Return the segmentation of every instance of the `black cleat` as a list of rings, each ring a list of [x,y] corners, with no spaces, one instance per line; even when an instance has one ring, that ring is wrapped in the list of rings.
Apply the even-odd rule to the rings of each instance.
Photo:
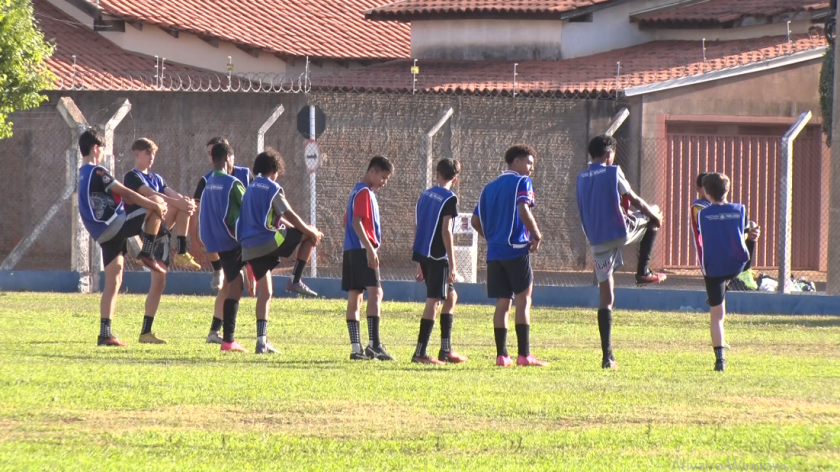
[[[602,361],[602,369],[611,369],[616,370],[618,369],[618,365],[613,355],[612,354],[607,358],[603,358]]]
[[[714,371],[722,372],[725,371],[726,364],[726,360],[724,359],[720,359],[715,362]]]
[[[372,359],[383,361],[394,361],[394,359],[385,349],[384,345],[380,344],[377,348],[371,348],[370,346],[366,347],[364,353]]]
[[[350,353],[350,359],[353,360],[372,360],[372,358],[367,355],[366,352],[367,351],[363,351],[357,352],[354,351]]]

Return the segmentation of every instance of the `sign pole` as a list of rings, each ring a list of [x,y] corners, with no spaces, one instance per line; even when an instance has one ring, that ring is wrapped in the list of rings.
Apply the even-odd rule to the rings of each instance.
[[[309,179],[310,195],[310,225],[316,226],[316,173],[314,169],[310,169]],[[310,138],[314,144],[316,135],[316,114],[314,105],[310,105],[309,109],[310,113]],[[317,246],[313,251],[310,263],[311,277],[317,277]],[[307,155],[306,157],[307,161],[309,158]]]

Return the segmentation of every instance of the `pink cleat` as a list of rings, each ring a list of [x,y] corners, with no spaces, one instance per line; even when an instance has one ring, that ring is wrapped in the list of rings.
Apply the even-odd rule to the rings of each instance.
[[[517,363],[518,366],[536,366],[540,367],[549,365],[548,363],[540,360],[529,354],[527,357],[522,355],[518,356]]]
[[[500,367],[509,367],[514,365],[512,359],[508,356],[498,356],[496,361],[496,365]]]
[[[234,341],[229,343],[227,342],[222,342],[221,347],[221,351],[245,352],[246,352],[246,349],[238,343]]]

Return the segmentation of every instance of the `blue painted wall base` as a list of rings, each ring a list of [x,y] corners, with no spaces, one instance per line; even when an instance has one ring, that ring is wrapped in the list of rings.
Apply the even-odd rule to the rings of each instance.
[[[761,292],[729,292],[727,296],[727,311],[731,313],[756,314],[827,315],[840,315],[840,296],[832,296],[812,294],[797,294],[785,295]],[[707,312],[705,291],[675,290],[650,288],[616,288],[616,308],[631,310],[682,311]],[[70,293],[78,291],[79,276],[76,272],[65,271],[0,271],[0,291],[66,292]],[[573,287],[537,286],[534,290],[534,306],[596,308],[598,301],[598,287]],[[174,272],[167,275],[166,294],[198,295],[212,295],[210,287],[211,273]],[[422,283],[406,281],[386,281],[382,283],[385,301],[421,302],[425,300],[425,287]],[[491,300],[486,297],[486,286],[482,284],[456,284],[460,303],[471,304],[490,304]],[[339,279],[318,279],[304,279],[308,285],[322,296],[328,298],[346,298],[346,293],[341,291]],[[125,272],[121,291],[132,293],[147,293],[150,283],[150,274],[146,272]],[[290,297],[285,291],[286,277],[274,277],[274,293],[277,298]]]

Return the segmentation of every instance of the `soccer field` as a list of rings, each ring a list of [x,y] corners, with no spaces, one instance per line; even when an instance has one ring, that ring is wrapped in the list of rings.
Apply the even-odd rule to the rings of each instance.
[[[165,296],[154,329],[171,343],[163,347],[137,344],[144,297],[120,295],[114,329],[129,344],[128,348],[96,348],[99,296],[0,293],[0,365],[0,470],[675,470],[723,465],[723,470],[840,470],[840,317],[729,316],[727,323],[729,369],[723,374],[712,372],[714,357],[709,341],[708,314],[616,311],[613,335],[620,371],[602,371],[594,310],[536,309],[532,315],[532,352],[551,363],[548,368],[495,368],[491,306],[462,306],[457,312],[452,346],[471,360],[465,365],[436,367],[411,364],[422,305],[386,302],[383,312],[382,340],[399,362],[350,362],[343,300],[274,300],[268,337],[283,353],[274,357],[219,352],[219,346],[204,344],[212,309],[212,298]],[[255,343],[254,298],[244,298],[240,312],[237,337],[250,351]],[[437,353],[439,331],[436,325],[429,351]],[[509,336],[510,349],[515,352],[515,336]]]

